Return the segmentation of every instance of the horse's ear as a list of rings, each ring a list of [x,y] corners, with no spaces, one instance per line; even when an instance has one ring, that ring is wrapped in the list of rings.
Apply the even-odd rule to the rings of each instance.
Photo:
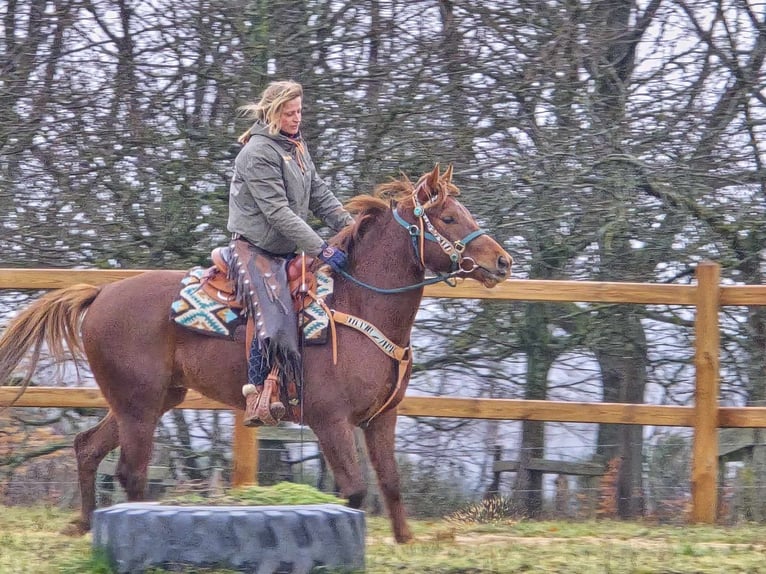
[[[437,163],[432,171],[421,180],[422,182],[417,189],[418,201],[424,205],[431,201],[437,192],[440,178],[440,173],[439,164]]]
[[[453,172],[453,166],[454,165],[450,164],[444,173],[442,177],[445,183],[450,184],[452,180]]]
[[[438,163],[436,163],[434,168],[427,178],[428,187],[432,190],[436,189],[438,185],[440,177],[440,167]]]

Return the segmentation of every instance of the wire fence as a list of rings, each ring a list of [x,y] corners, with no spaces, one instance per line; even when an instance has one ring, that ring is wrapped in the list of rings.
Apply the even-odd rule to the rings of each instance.
[[[487,513],[487,499],[501,500],[498,511],[517,517],[523,516],[521,500],[530,495],[538,496],[542,502],[541,518],[581,520],[616,517],[620,497],[616,477],[620,470],[619,461],[608,461],[601,475],[580,476],[572,474],[546,472],[540,489],[527,488],[519,484],[518,473],[511,471],[494,472],[492,468],[474,484],[467,483],[465,467],[441,467],[402,454],[400,458],[402,490],[410,515],[422,518],[446,517],[460,513],[467,516]],[[688,437],[671,433],[663,441],[641,444],[644,461],[640,487],[630,494],[630,504],[641,509],[638,518],[680,524],[688,521],[691,508],[690,459],[692,446]],[[158,439],[148,475],[147,499],[156,500],[191,492],[204,496],[210,496],[231,487],[231,452],[185,451],[176,444]],[[0,495],[5,505],[46,504],[75,509],[80,505],[76,466],[73,450],[68,448],[30,461],[0,476]],[[744,521],[766,522],[766,503],[760,495],[763,485],[759,483],[756,461],[766,444],[754,443],[720,461],[719,523],[732,524]],[[310,440],[302,443],[260,440],[258,483],[264,486],[284,481],[308,484],[326,492],[334,492],[334,480],[315,442]],[[125,496],[114,474],[119,453],[115,450],[101,463],[97,480],[97,504],[105,506],[124,501]],[[548,456],[569,464],[590,462],[576,458],[580,451],[570,446],[550,450]],[[365,509],[372,513],[385,513],[372,473],[368,473],[370,491]],[[195,461],[194,467],[184,466],[190,459]]]

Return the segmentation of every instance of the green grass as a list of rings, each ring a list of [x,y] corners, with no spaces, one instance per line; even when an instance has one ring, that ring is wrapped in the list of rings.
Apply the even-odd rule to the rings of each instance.
[[[163,504],[176,505],[202,504],[209,505],[275,505],[318,504],[345,504],[345,500],[330,494],[322,492],[308,485],[288,482],[281,482],[275,485],[266,487],[258,486],[248,486],[233,488],[217,496],[207,497],[195,493],[181,494],[163,499]]]
[[[443,522],[416,522],[417,543],[399,547],[387,540],[387,523],[377,518],[367,520],[372,540],[367,549],[367,572],[384,573],[391,572],[452,573],[456,574],[501,573],[633,574],[766,573],[766,526],[751,525],[734,528],[717,528],[706,526],[668,527],[636,522],[594,521],[578,522],[526,521],[487,525],[456,525]]]
[[[49,574],[62,571],[58,565],[64,559],[74,559],[82,561],[82,557],[90,557],[91,545],[89,537],[71,538],[58,533],[74,517],[74,513],[48,508],[38,507],[34,508],[0,507],[0,574]],[[99,572],[98,570],[83,570],[83,574]]]
[[[734,528],[718,528],[707,526],[659,526],[638,522],[593,521],[579,522],[548,521],[544,522],[523,521],[477,525],[449,523],[445,521],[411,521],[417,541],[407,545],[395,545],[392,540],[388,521],[378,517],[367,517],[368,541],[366,552],[367,573],[382,574],[484,574],[549,573],[584,574],[743,574],[766,573],[766,526],[746,525]],[[0,574],[109,574],[106,558],[91,553],[91,537],[71,538],[58,533],[75,514],[57,509],[4,507],[0,511]],[[225,570],[206,570],[204,574],[224,574]],[[203,574],[198,568],[187,571]]]

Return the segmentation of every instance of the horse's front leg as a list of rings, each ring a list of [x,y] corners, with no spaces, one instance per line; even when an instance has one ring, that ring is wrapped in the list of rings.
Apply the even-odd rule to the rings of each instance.
[[[328,418],[312,425],[312,429],[317,437],[323,453],[332,471],[337,485],[343,497],[348,499],[348,504],[351,508],[360,509],[367,493],[367,489],[356,454],[356,449],[353,431],[354,427],[344,418]]]
[[[389,410],[372,420],[365,430],[365,438],[371,463],[376,472],[380,489],[384,497],[395,539],[398,543],[404,543],[412,540],[412,534],[407,523],[406,514],[401,497],[400,479],[395,457],[395,429],[397,417],[395,410]]]

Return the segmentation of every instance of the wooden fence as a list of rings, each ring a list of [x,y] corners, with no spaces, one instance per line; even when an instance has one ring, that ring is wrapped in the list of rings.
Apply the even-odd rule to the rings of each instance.
[[[718,264],[705,261],[698,266],[695,285],[682,285],[610,282],[533,280],[508,280],[491,291],[472,281],[467,281],[454,288],[442,284],[426,287],[425,297],[562,302],[587,302],[684,305],[695,308],[695,352],[696,388],[694,406],[674,406],[610,403],[594,403],[448,397],[406,397],[399,408],[398,415],[482,419],[604,423],[691,427],[694,434],[691,480],[693,522],[713,523],[716,517],[717,495],[718,429],[724,427],[766,428],[766,407],[721,407],[718,403],[719,379],[719,311],[721,306],[732,305],[745,306],[766,304],[766,286],[729,286],[720,284],[720,268]],[[76,270],[0,269],[0,289],[54,289],[81,282],[103,284],[137,274],[141,270]],[[24,407],[106,407],[98,389],[36,387],[28,389],[16,405]],[[256,452],[257,430],[245,428],[240,423],[241,412],[237,414],[234,436],[234,482],[240,484],[253,482],[257,471]],[[179,408],[202,409],[229,409],[191,391]],[[17,388],[0,386],[0,406],[16,396]]]

